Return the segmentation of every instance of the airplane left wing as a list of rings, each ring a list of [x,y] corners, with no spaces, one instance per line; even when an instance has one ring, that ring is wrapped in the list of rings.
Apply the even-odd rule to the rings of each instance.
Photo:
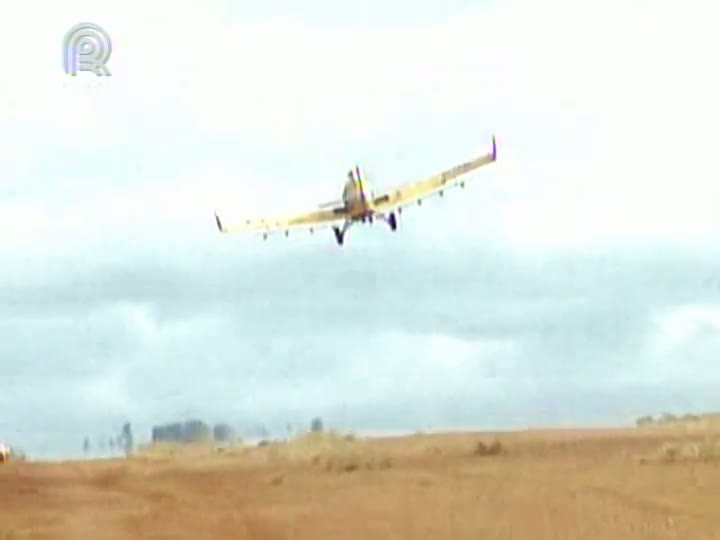
[[[222,223],[217,213],[215,215],[216,224],[218,229],[221,233],[248,232],[261,231],[268,233],[278,230],[287,230],[291,228],[299,227],[303,226],[312,227],[319,225],[324,225],[334,221],[344,220],[346,216],[346,212],[344,207],[337,207],[333,208],[317,210],[304,213],[269,219],[265,219],[247,220],[244,222],[227,225]]]
[[[374,198],[373,203],[376,210],[383,211],[405,206],[413,202],[418,201],[431,194],[456,185],[458,178],[481,167],[496,161],[497,157],[496,143],[494,135],[492,141],[492,151],[465,163],[456,166],[426,179],[405,184]]]

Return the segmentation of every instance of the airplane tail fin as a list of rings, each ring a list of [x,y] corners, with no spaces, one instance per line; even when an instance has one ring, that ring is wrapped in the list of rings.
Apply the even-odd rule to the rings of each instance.
[[[220,219],[216,211],[215,213],[215,217],[216,225],[218,229],[219,232],[224,232],[224,231],[221,220]]]
[[[355,166],[356,176],[358,181],[358,185],[360,193],[361,200],[365,200],[366,198],[364,182],[364,179],[361,173],[360,169],[358,165]]]

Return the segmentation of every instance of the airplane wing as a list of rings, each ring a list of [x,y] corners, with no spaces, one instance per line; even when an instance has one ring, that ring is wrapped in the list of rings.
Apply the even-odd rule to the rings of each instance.
[[[383,211],[406,206],[414,202],[418,202],[429,195],[447,188],[453,187],[461,182],[457,180],[462,176],[490,163],[495,162],[497,158],[496,142],[493,135],[491,152],[456,166],[423,180],[405,184],[373,198],[373,203],[376,210]]]
[[[228,225],[222,223],[217,213],[215,213],[215,219],[218,230],[222,233],[247,232],[257,232],[261,231],[265,234],[282,230],[287,231],[292,228],[300,227],[321,228],[332,222],[337,221],[344,220],[346,215],[346,211],[344,207],[334,207],[330,208],[310,211],[308,212],[269,219],[262,219],[248,220],[241,222]]]

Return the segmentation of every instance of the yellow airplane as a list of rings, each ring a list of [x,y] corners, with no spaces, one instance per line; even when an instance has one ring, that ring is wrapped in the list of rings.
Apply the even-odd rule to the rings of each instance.
[[[420,205],[423,199],[432,194],[438,193],[441,197],[446,189],[457,186],[464,187],[465,182],[459,178],[485,165],[495,162],[497,158],[496,140],[492,136],[492,151],[425,179],[402,185],[376,196],[369,190],[367,182],[361,175],[358,167],[350,170],[343,191],[341,200],[323,204],[316,210],[294,215],[270,219],[249,220],[235,225],[223,225],[216,211],[215,216],[217,228],[222,233],[262,231],[264,240],[273,232],[284,230],[285,236],[289,236],[289,229],[296,227],[310,227],[310,232],[334,222],[333,229],[337,243],[343,245],[345,234],[355,222],[372,223],[374,219],[380,219],[388,223],[392,231],[397,230],[397,220],[395,210],[400,214],[403,208],[414,203]],[[337,226],[337,222],[342,222],[342,227]]]

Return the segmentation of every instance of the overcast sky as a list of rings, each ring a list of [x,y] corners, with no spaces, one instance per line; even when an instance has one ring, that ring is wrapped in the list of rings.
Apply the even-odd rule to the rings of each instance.
[[[720,168],[717,163],[720,81],[714,68],[719,42],[711,3],[648,1],[374,1],[239,2],[212,0],[36,1],[4,2],[0,30],[0,371],[0,438],[24,446],[31,455],[64,455],[81,450],[82,437],[109,434],[130,419],[143,440],[152,424],[188,417],[239,424],[305,425],[318,414],[330,425],[354,429],[414,429],[626,422],[650,412],[718,409],[720,342]],[[396,234],[383,224],[352,228],[340,249],[329,231],[270,239],[218,235],[212,217],[216,208],[227,221],[308,208],[339,197],[348,167],[359,163],[376,191],[433,173],[484,152],[496,133],[500,161],[475,173],[468,187],[404,212]],[[100,24],[112,37],[111,77],[63,73],[61,40],[71,25],[87,21]]]

